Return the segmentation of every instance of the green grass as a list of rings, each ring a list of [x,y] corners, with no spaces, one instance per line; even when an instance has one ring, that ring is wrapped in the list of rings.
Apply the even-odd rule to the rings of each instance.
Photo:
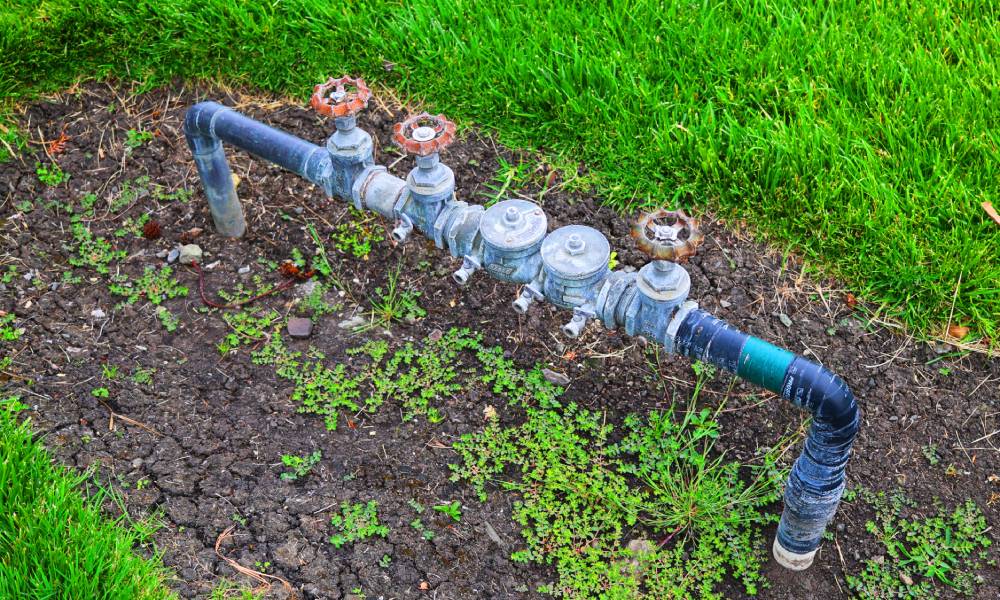
[[[807,6],[793,0],[714,2],[582,2],[423,0],[377,2],[181,0],[141,3],[120,1],[16,0],[0,11],[0,97],[15,99],[66,86],[80,76],[120,76],[152,85],[176,76],[233,80],[304,97],[316,81],[348,70],[422,99],[464,123],[495,129],[507,144],[541,148],[551,156],[584,161],[605,200],[618,208],[682,202],[745,218],[780,247],[788,246],[825,271],[848,279],[855,292],[916,329],[936,334],[949,317],[995,339],[1000,315],[1000,229],[986,218],[978,203],[1000,198],[996,174],[1000,113],[995,84],[1000,78],[1000,12],[991,2],[822,2]]]
[[[78,474],[53,464],[49,453],[34,439],[28,423],[19,424],[0,401],[0,553],[0,598],[95,599],[128,598],[140,599],[174,598],[162,583],[166,574],[157,557],[147,560],[133,553],[133,547],[148,542],[152,529],[148,524],[130,522],[126,516],[111,521],[101,515],[101,504],[109,498],[107,490],[90,488],[89,498],[82,495],[81,488],[91,486],[91,473]]]

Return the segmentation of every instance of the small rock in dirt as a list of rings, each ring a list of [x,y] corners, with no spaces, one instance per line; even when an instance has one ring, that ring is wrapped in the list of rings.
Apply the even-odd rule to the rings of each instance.
[[[549,382],[555,385],[564,386],[569,384],[571,380],[567,375],[553,371],[546,368],[542,370],[543,377]]]
[[[58,282],[54,282],[49,285],[50,292],[51,291],[55,291],[59,288],[59,284]]]
[[[106,318],[106,314],[101,308],[97,308],[91,311],[91,316],[95,319],[102,319]]]
[[[493,542],[495,542],[503,551],[504,545],[501,539],[498,534],[489,522],[484,522],[484,523],[487,534]]]
[[[186,244],[192,242],[196,238],[201,235],[204,229],[197,227],[190,229],[180,235],[179,238],[181,242]]]
[[[250,271],[250,267],[248,266],[243,266],[238,269],[238,274],[243,275],[247,275]]]
[[[309,280],[294,288],[294,296],[298,298],[303,299],[311,295],[315,290],[318,283],[314,278]]]
[[[946,354],[954,350],[955,347],[949,344],[945,343],[935,343],[933,347],[936,354],[943,355],[941,354]]]
[[[300,215],[303,214],[304,210],[302,207],[295,207],[293,210],[293,211],[296,215]]]
[[[202,249],[197,244],[186,244],[180,248],[179,255],[179,263],[189,265],[195,262],[200,262],[203,254]]]
[[[846,528],[844,524],[839,522],[836,526],[836,530],[839,534],[844,532]]]
[[[155,254],[156,257],[162,259],[167,258],[170,252],[164,249],[159,251]]]
[[[792,327],[793,322],[791,318],[787,315],[783,313],[778,313],[778,317],[782,324],[789,328]]]
[[[440,340],[443,336],[443,332],[439,329],[434,329],[428,336],[428,340],[432,342],[436,342]]]
[[[726,300],[720,300],[719,305],[723,308],[730,308],[732,305],[732,303]]]
[[[216,268],[220,263],[220,261],[216,261],[204,266],[205,271],[206,270],[212,270]]]
[[[350,318],[339,322],[338,327],[345,330],[351,330],[364,325],[368,322],[367,319],[360,315],[356,315]]]
[[[313,325],[311,320],[309,318],[299,317],[293,317],[288,320],[287,327],[288,334],[292,337],[301,339],[310,337]]]
[[[637,557],[649,554],[655,550],[655,545],[649,540],[640,538],[631,540],[628,544],[626,548]]]
[[[180,253],[180,248],[173,248],[168,254],[166,258],[168,263],[171,264],[177,261],[179,257]]]

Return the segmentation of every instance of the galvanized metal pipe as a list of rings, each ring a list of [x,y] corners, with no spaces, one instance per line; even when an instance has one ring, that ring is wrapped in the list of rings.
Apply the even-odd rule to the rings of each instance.
[[[194,105],[186,113],[184,128],[186,138],[195,160],[217,229],[220,233],[229,237],[241,237],[245,231],[245,222],[228,163],[221,142],[225,142],[291,171],[322,187],[329,195],[334,170],[329,153],[322,147],[254,120],[218,103],[209,101]]]
[[[323,148],[262,124],[211,101],[192,106],[185,119],[185,130],[219,233],[235,237],[243,235],[245,224],[220,140],[278,164],[321,186],[327,194],[351,200],[356,208],[371,210],[398,223],[394,236],[402,242],[415,228],[464,262],[453,278],[462,285],[480,268],[499,280],[525,285],[513,308],[523,314],[535,300],[574,310],[573,319],[562,330],[571,337],[577,336],[591,317],[601,320],[606,327],[659,342],[669,351],[718,366],[779,395],[814,415],[802,455],[794,463],[784,492],[785,504],[772,551],[778,563],[792,570],[810,567],[826,526],[835,513],[844,490],[844,472],[860,423],[860,412],[853,395],[841,379],[820,365],[739,331],[686,301],[691,282],[685,269],[669,261],[653,261],[637,273],[607,272],[607,239],[590,227],[568,226],[546,235],[546,217],[539,207],[524,201],[507,201],[488,210],[453,199],[453,177],[448,169],[415,169],[406,182],[371,161],[370,136],[354,128],[353,117],[338,119],[338,131]],[[440,168],[435,156],[421,160]]]

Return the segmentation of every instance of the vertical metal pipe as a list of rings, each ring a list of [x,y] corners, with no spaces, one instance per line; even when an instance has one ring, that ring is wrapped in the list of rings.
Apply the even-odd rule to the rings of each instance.
[[[199,124],[199,118],[206,116],[205,111],[198,109],[204,105],[200,104],[188,110],[186,117],[184,127],[187,142],[192,153],[210,208],[216,230],[224,236],[238,238],[245,234],[246,224],[232,178],[232,174],[220,140],[211,134],[211,129],[207,125],[203,128]]]

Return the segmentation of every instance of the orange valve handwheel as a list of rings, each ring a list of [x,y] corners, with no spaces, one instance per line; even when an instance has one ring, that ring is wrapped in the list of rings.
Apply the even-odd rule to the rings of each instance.
[[[313,108],[322,115],[336,117],[353,116],[366,107],[372,93],[362,78],[352,78],[346,75],[339,78],[331,78],[325,83],[316,85],[310,103]]]
[[[638,249],[658,260],[681,261],[694,255],[697,248],[703,240],[703,236],[699,230],[697,220],[687,215],[681,210],[674,211],[663,209],[642,214],[632,227],[631,235],[636,242]]]
[[[427,156],[442,150],[453,142],[457,126],[442,114],[432,116],[425,112],[410,117],[404,121],[395,125],[393,131],[394,142],[407,152],[420,156]]]

